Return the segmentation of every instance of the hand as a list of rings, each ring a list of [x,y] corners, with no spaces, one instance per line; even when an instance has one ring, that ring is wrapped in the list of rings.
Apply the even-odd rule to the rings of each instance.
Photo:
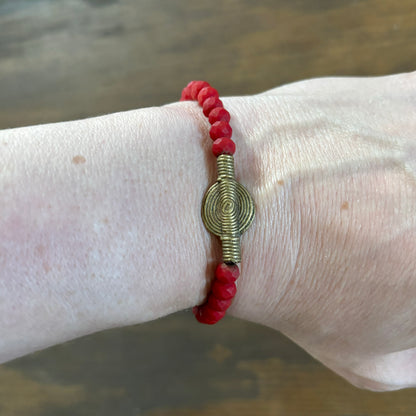
[[[416,73],[376,78],[324,78],[290,84],[256,96],[223,100],[234,118],[234,136],[238,147],[236,155],[237,176],[252,192],[258,209],[253,227],[242,238],[242,273],[237,296],[230,312],[236,316],[264,324],[281,331],[330,368],[358,386],[375,390],[392,390],[416,385]]]

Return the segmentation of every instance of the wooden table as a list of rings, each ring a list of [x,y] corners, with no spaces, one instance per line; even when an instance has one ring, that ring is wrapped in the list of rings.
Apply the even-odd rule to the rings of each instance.
[[[372,75],[414,70],[416,59],[416,3],[411,0],[279,0],[272,1],[226,0],[197,1],[184,0],[4,0],[0,2],[0,128],[73,119],[176,101],[182,87],[191,79],[208,79],[224,95],[255,93],[288,82],[310,77],[330,75]],[[269,329],[230,318],[213,328],[197,325],[189,311],[144,325],[109,331],[80,339],[0,366],[0,414],[6,416],[88,415],[199,416],[234,415],[335,416],[416,415],[416,395],[414,389],[382,394],[361,391],[351,386],[317,362],[285,337]]]

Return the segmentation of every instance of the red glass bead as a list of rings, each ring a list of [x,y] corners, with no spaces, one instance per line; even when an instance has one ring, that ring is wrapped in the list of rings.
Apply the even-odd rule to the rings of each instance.
[[[207,118],[213,109],[218,107],[222,107],[223,105],[222,101],[218,98],[214,97],[208,97],[204,102],[202,107],[203,111],[203,113]]]
[[[215,275],[216,279],[224,283],[231,283],[235,282],[238,278],[240,274],[240,273],[239,269],[237,265],[229,265],[225,263],[220,263],[217,267],[215,273]]]
[[[212,148],[213,154],[217,157],[222,154],[227,154],[232,155],[235,153],[235,149],[236,147],[234,141],[227,137],[223,137],[225,138],[220,138],[215,140],[213,143]]]
[[[211,309],[219,311],[226,311],[229,307],[231,304],[233,300],[233,298],[225,299],[220,299],[216,298],[213,294],[210,294],[209,298],[208,296],[207,306]]]
[[[219,138],[225,138],[223,137],[231,138],[232,134],[232,129],[229,123],[224,121],[220,121],[216,122],[212,125],[209,134],[210,132],[210,137],[214,140],[218,139]]]
[[[185,87],[182,91],[180,101],[192,100],[191,99],[191,92],[189,88],[187,87]]]
[[[205,81],[191,81],[183,90],[181,96],[181,101],[186,100],[197,100],[202,109],[204,114],[208,119],[211,125],[210,136],[213,141],[213,152],[216,157],[222,154],[234,154],[235,150],[235,144],[231,139],[232,129],[229,123],[231,117],[227,110],[223,109],[223,104],[219,97],[218,92]],[[223,263],[217,266],[215,279],[210,293],[207,300],[203,305],[194,307],[193,311],[197,320],[202,323],[209,324],[214,324],[224,317],[226,311],[231,304],[237,290],[235,282],[239,275],[239,270],[237,265],[230,265]]]
[[[211,309],[206,305],[208,304],[204,304],[204,305],[196,307],[193,310],[195,316],[197,320],[201,323],[210,324],[214,324],[224,317],[226,312],[224,311],[218,311]]]
[[[201,90],[206,87],[208,87],[210,86],[208,82],[204,81],[192,81],[186,86],[190,88],[191,95],[190,93],[192,101],[193,100],[197,100],[198,95]]]
[[[182,90],[181,97],[181,101],[188,100],[192,100],[191,91],[191,86],[192,86],[194,81],[192,81],[187,84],[187,86]]]
[[[217,107],[213,109],[212,109],[210,113],[209,114],[209,124],[213,124],[218,121],[224,121],[229,122],[231,117],[229,113],[225,108],[221,107]]]
[[[235,283],[224,283],[220,281],[216,280],[215,280],[212,286],[211,290],[215,297],[219,299],[229,299],[234,297],[236,293],[236,287]]]
[[[219,95],[217,91],[217,90],[210,86],[209,87],[205,87],[202,89],[200,91],[197,97],[198,103],[202,106],[205,100],[210,97],[215,97],[219,99]]]

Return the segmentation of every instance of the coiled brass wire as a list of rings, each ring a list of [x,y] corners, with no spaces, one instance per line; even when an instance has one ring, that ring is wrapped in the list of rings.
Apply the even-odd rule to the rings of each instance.
[[[254,201],[246,189],[234,179],[234,159],[232,155],[218,155],[217,162],[218,176],[217,181],[208,190],[205,195],[202,205],[202,217],[204,224],[209,231],[220,237],[222,243],[223,259],[224,263],[241,263],[241,257],[240,236],[251,224],[254,218],[255,212]]]

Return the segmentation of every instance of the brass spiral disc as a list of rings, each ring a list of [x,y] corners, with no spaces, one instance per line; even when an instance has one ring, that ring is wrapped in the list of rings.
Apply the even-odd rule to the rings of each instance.
[[[229,214],[234,211],[237,215],[239,225],[238,230],[240,234],[244,233],[249,227],[254,219],[255,211],[254,201],[249,193],[244,186],[236,182],[236,190],[237,198],[235,202],[233,199],[226,199],[225,203],[221,206],[220,201],[219,182],[217,181],[208,189],[204,197],[202,205],[202,219],[207,230],[214,234],[214,235],[221,236],[222,232],[222,225],[221,223],[223,214]]]

